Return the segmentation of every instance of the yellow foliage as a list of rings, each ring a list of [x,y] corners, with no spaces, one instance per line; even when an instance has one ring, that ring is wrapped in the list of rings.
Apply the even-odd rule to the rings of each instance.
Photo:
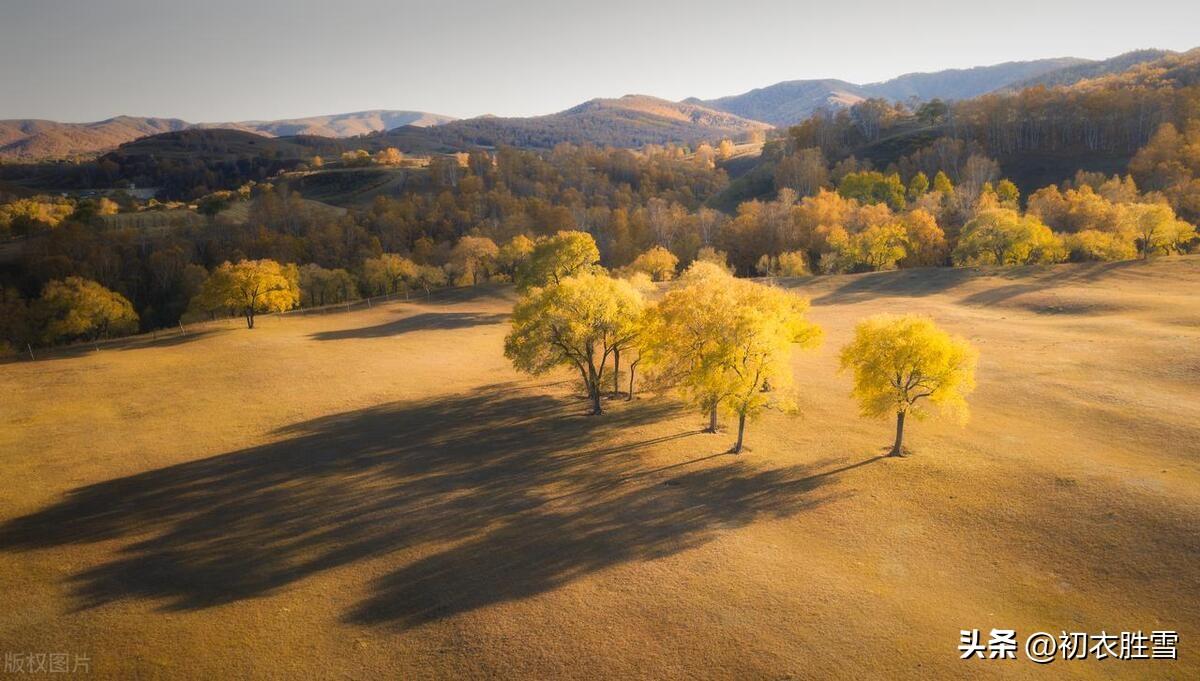
[[[907,413],[922,419],[926,414],[923,400],[936,405],[965,424],[969,414],[966,397],[974,388],[978,354],[965,339],[947,334],[926,317],[910,316],[877,315],[857,324],[853,340],[842,349],[840,356],[841,370],[853,372],[854,384],[852,394],[858,401],[862,416],[881,417],[897,414],[897,435],[892,454],[901,452],[904,417]]]
[[[653,281],[668,281],[674,278],[679,259],[668,250],[660,246],[655,246],[637,257],[628,267],[633,271],[645,272]]]
[[[533,288],[514,307],[511,333],[505,338],[505,355],[517,369],[537,375],[558,367],[572,367],[578,372],[592,402],[594,413],[601,414],[600,389],[610,357],[631,344],[641,331],[644,300],[640,293],[627,281],[613,278],[603,273],[585,271],[542,287]]]
[[[57,341],[82,338],[89,339],[132,333],[137,330],[139,318],[129,301],[123,296],[104,287],[96,282],[78,277],[68,277],[63,280],[54,280],[47,284],[38,303],[38,312],[45,321],[44,340],[50,344]]]

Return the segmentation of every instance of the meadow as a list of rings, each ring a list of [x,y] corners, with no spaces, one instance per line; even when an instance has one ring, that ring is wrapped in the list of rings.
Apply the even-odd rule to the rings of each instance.
[[[702,434],[706,419],[665,394],[610,400],[594,418],[568,372],[535,379],[516,373],[502,355],[513,290],[494,285],[348,312],[261,316],[251,331],[238,319],[0,365],[0,461],[0,650],[87,654],[95,678],[355,677],[424,678],[1194,678],[1200,675],[1200,566],[1200,256],[989,271],[943,268],[778,280],[812,299],[811,319],[826,330],[822,347],[794,355],[801,414],[770,414],[748,426],[746,452],[727,455],[732,433]],[[979,348],[978,383],[966,428],[936,418],[910,425],[905,458],[886,458],[893,424],[860,418],[836,359],[858,319],[880,312],[923,313]],[[961,661],[957,649],[960,629],[1036,631],[1175,630],[1181,635],[1178,661]]]

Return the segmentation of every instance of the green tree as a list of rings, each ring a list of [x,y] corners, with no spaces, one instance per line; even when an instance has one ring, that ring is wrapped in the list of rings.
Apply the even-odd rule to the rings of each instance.
[[[877,418],[896,414],[896,432],[890,455],[901,456],[906,415],[911,414],[919,420],[927,415],[922,400],[926,400],[957,416],[964,423],[969,413],[965,397],[975,388],[974,375],[978,354],[965,339],[952,336],[938,328],[931,320],[916,316],[877,315],[857,324],[853,340],[842,349],[840,356],[841,370],[854,372],[853,396],[857,399],[863,416]]]

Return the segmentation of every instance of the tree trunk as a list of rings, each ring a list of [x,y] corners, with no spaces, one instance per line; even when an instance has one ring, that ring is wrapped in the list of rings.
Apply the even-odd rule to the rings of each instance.
[[[741,453],[743,445],[746,416],[744,412],[739,414],[738,431],[737,439],[732,451],[733,454]]]
[[[593,407],[593,415],[603,415],[601,397],[601,391],[598,384],[589,385]]]
[[[246,318],[248,329],[254,329],[254,312],[252,308],[246,310]]]
[[[896,432],[894,444],[889,456],[902,456],[902,448],[903,432],[905,417],[905,412],[900,410],[897,414]]]
[[[614,353],[613,391],[613,397],[619,396],[619,392],[620,379],[619,372],[620,350],[615,348]]]
[[[718,429],[718,417],[716,404],[711,409],[709,415],[709,425],[704,431],[710,433],[716,433]]]
[[[626,400],[631,401],[634,395],[634,387],[635,371],[637,362],[636,360],[630,364],[629,388]]]

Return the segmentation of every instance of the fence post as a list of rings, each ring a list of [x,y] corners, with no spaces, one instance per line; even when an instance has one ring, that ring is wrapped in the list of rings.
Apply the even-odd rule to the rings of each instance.
[[[27,343],[27,349],[31,358],[31,361],[36,361],[32,348],[30,343]]]
[[[181,320],[177,323],[179,323],[179,327],[181,332],[181,335],[185,335],[186,332],[182,324]]]

